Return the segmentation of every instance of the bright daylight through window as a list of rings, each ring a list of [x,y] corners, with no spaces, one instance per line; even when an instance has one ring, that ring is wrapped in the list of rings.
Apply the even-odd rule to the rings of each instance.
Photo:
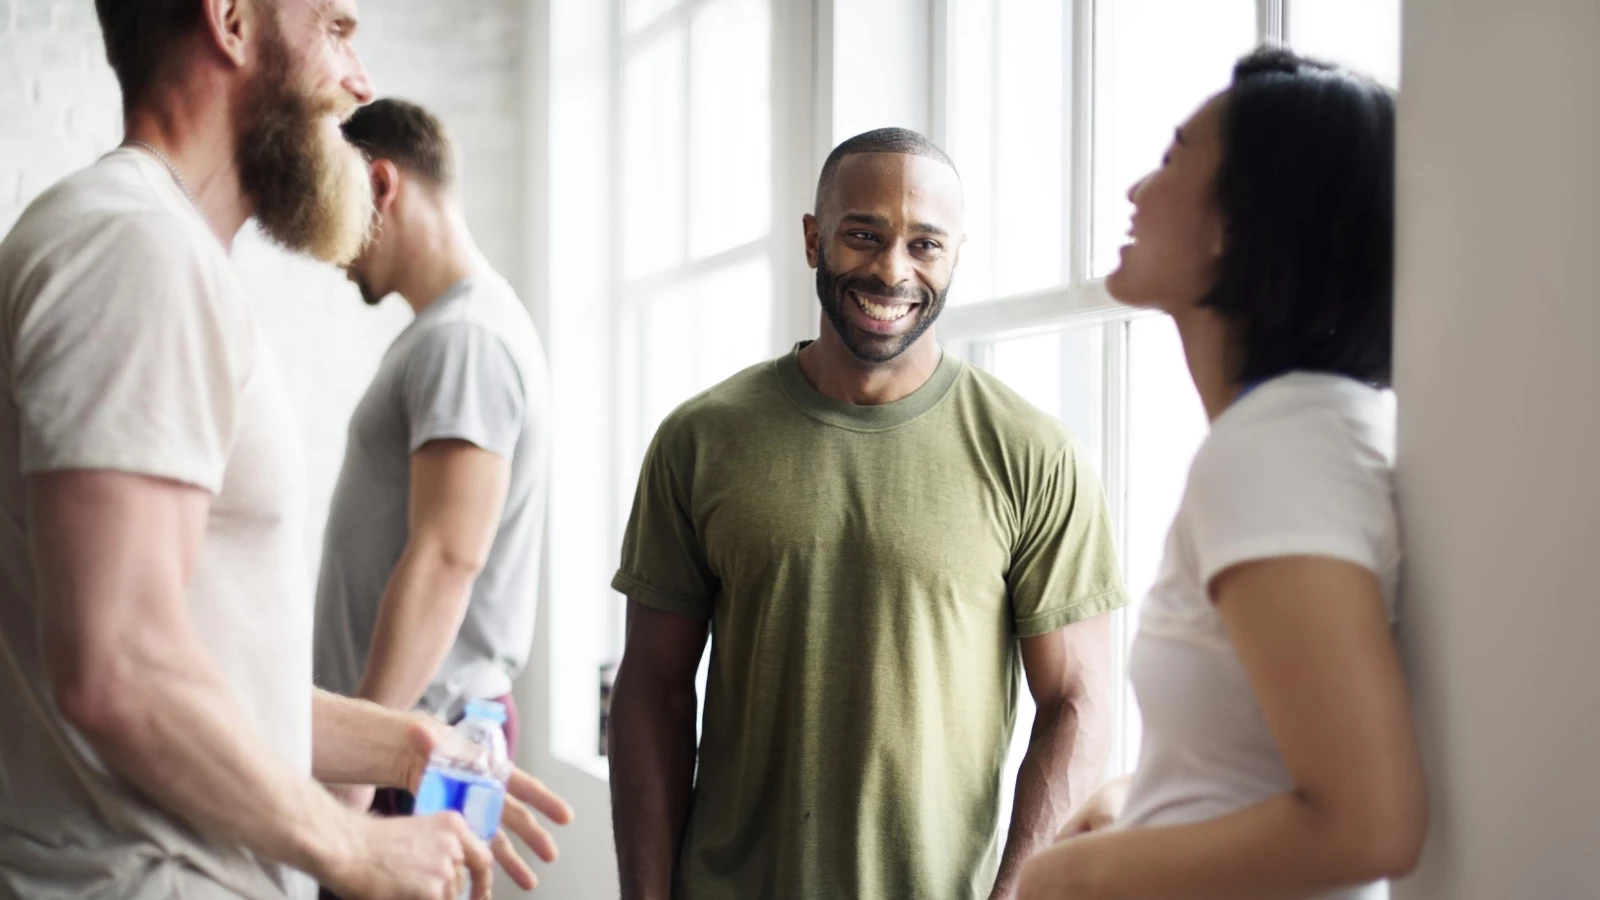
[[[1107,487],[1128,584],[1136,599],[1150,586],[1187,468],[1206,426],[1170,321],[1116,307],[1100,286],[1126,237],[1129,185],[1156,165],[1175,125],[1227,82],[1233,61],[1261,41],[1279,41],[1396,83],[1399,57],[1399,0],[817,0],[791,5],[770,0],[553,0],[552,80],[552,231],[553,363],[559,384],[578,385],[559,398],[557,463],[565,474],[552,495],[552,645],[557,686],[584,683],[621,652],[621,600],[607,588],[641,459],[658,423],[677,403],[816,332],[816,297],[794,258],[801,252],[800,206],[829,147],[857,132],[890,124],[916,128],[946,147],[964,176],[969,237],[939,333],[947,349],[989,370],[1072,429]],[[597,692],[555,691],[552,748],[565,759],[594,764]],[[1127,692],[1119,700],[1114,768],[1131,769],[1139,742],[1138,712]],[[1118,679],[1123,683],[1137,609],[1117,613]],[[781,92],[779,74],[805,81],[809,104]],[[1024,694],[1011,777],[1032,715]]]

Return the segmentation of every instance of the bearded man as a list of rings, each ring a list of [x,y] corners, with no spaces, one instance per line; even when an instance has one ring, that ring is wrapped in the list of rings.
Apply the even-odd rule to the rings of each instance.
[[[814,214],[803,218],[806,248],[823,314],[819,338],[717,385],[666,417],[646,457],[613,586],[630,599],[627,644],[611,700],[611,783],[623,900],[818,900],[901,897],[977,900],[1013,897],[1022,861],[1052,841],[1071,806],[1099,782],[1109,738],[1109,611],[1125,603],[1101,486],[1068,432],[993,377],[942,351],[933,334],[963,245],[961,183],[947,156],[926,138],[901,128],[852,137],[834,150],[821,171]],[[1007,756],[1022,675],[1037,707],[1003,855],[998,845],[1001,767]],[[710,626],[711,650],[702,731],[696,742],[696,672]]]
[[[0,247],[0,726],[0,897],[247,898],[309,897],[315,888],[302,872],[351,898],[454,898],[470,876],[478,896],[487,897],[494,857],[525,887],[533,877],[502,833],[491,853],[455,814],[381,821],[347,809],[316,782],[414,787],[444,727],[426,719],[312,691],[312,599],[301,547],[304,504],[300,448],[272,353],[252,320],[227,252],[247,218],[284,246],[339,265],[356,256],[373,215],[367,166],[341,134],[339,122],[373,93],[351,41],[357,24],[353,0],[97,0],[107,55],[124,91],[125,146],[51,188],[30,207]],[[547,859],[555,849],[524,803],[509,801],[504,823]],[[520,771],[511,792],[560,822],[570,815],[564,804]]]

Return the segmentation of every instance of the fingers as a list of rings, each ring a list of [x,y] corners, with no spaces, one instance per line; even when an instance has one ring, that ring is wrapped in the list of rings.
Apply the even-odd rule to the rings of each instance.
[[[532,869],[520,858],[507,834],[503,831],[496,835],[492,845],[493,854],[501,867],[518,886],[525,891],[535,890],[538,880]]]
[[[559,854],[556,843],[550,834],[543,828],[530,810],[517,800],[507,797],[502,814],[502,827],[511,831],[542,860],[548,863],[555,862]]]
[[[455,814],[450,814],[457,833],[464,856],[464,861],[471,878],[474,900],[489,900],[492,888],[494,859],[486,845],[472,832],[462,817]]]
[[[542,782],[520,769],[515,769],[507,783],[507,791],[509,795],[530,805],[556,824],[570,824],[574,815],[572,809],[564,800],[546,787]]]

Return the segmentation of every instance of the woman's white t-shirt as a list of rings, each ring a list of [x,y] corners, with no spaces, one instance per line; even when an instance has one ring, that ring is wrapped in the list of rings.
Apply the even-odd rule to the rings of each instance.
[[[1248,393],[1218,417],[1194,460],[1154,587],[1144,601],[1130,669],[1145,728],[1140,757],[1118,828],[1169,825],[1214,819],[1261,802],[1294,786],[1206,587],[1213,577],[1232,566],[1252,560],[1305,555],[1336,558],[1362,566],[1377,574],[1392,621],[1401,552],[1392,481],[1395,411],[1392,394],[1337,375],[1294,373],[1271,380]],[[1322,894],[1323,900],[1370,900],[1386,896],[1386,888],[1376,885]]]

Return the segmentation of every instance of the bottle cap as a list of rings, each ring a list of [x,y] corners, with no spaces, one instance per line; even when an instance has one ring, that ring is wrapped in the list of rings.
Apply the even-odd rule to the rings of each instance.
[[[507,714],[505,706],[498,701],[484,700],[472,700],[466,705],[464,716],[468,718],[485,719],[502,725],[506,722]]]

